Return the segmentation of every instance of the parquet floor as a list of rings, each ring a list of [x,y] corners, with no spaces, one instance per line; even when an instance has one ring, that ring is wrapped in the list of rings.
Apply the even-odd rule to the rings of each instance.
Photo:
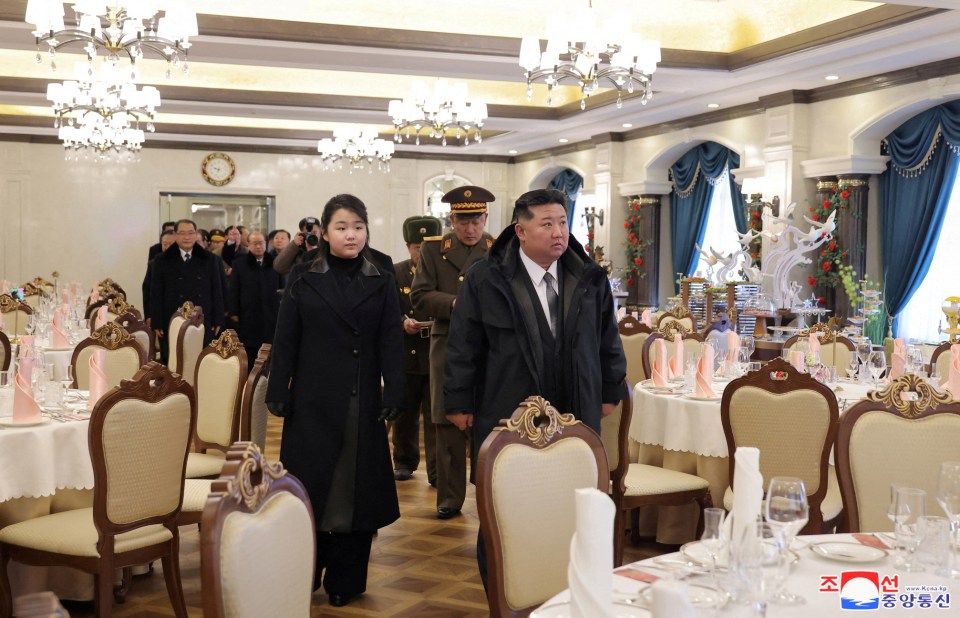
[[[487,604],[476,567],[475,544],[479,524],[473,488],[469,488],[462,516],[445,522],[435,518],[435,490],[427,484],[425,472],[420,469],[411,480],[397,483],[402,516],[399,521],[380,531],[373,543],[366,594],[346,607],[334,608],[328,604],[326,594],[314,593],[311,617],[477,618],[487,616]],[[159,563],[151,574],[135,577],[125,604],[113,606],[113,616],[119,618],[149,618],[173,616]],[[200,578],[199,535],[195,526],[181,528],[181,575],[190,617],[202,617]],[[270,459],[278,458],[282,420],[271,416],[268,429],[267,454]],[[627,547],[626,560],[633,561],[676,549],[651,543],[635,548]],[[92,604],[71,603],[66,605],[72,616],[82,618],[93,617]]]

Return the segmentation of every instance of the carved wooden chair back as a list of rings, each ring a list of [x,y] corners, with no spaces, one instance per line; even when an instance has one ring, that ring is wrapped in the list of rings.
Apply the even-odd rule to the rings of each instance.
[[[147,353],[125,329],[115,322],[109,322],[98,329],[91,335],[79,343],[74,350],[71,359],[74,379],[72,387],[88,391],[90,371],[89,363],[92,355],[99,350],[104,351],[104,365],[103,370],[110,388],[118,386],[122,380],[132,378],[148,360]]]
[[[240,441],[252,441],[262,449],[265,447],[268,412],[265,401],[270,368],[270,358],[271,344],[263,344],[258,352],[257,357],[245,383],[241,405],[240,420]]]

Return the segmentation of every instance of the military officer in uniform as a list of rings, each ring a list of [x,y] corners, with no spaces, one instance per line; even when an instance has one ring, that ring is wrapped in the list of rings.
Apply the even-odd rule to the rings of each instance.
[[[420,264],[412,284],[411,299],[418,319],[432,318],[434,322],[430,338],[430,369],[431,411],[437,434],[437,503],[438,519],[448,519],[460,514],[466,493],[467,449],[470,429],[460,430],[446,419],[443,400],[443,380],[446,345],[451,316],[455,308],[456,298],[468,269],[485,255],[494,242],[494,238],[484,231],[487,217],[487,204],[495,200],[494,195],[485,189],[475,186],[465,186],[446,192],[441,201],[450,204],[453,232],[444,235],[425,238],[421,247]]]
[[[435,430],[430,410],[430,327],[428,322],[415,319],[410,297],[413,280],[418,268],[421,244],[425,237],[439,236],[442,229],[442,222],[435,217],[415,216],[405,220],[403,224],[403,237],[411,258],[394,264],[396,279],[401,293],[400,303],[404,336],[406,382],[404,412],[393,424],[392,435],[394,470],[395,480],[402,481],[410,479],[420,462],[419,448],[420,418],[423,417],[424,442],[427,476],[430,485],[436,486]]]

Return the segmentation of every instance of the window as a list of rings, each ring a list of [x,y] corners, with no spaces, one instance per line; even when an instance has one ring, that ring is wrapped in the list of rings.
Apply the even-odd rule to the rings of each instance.
[[[710,256],[712,247],[717,254],[726,255],[739,251],[740,247],[729,187],[728,171],[724,170],[723,174],[713,183],[714,188],[707,216],[706,228],[701,249]],[[696,270],[706,276],[707,264],[702,256],[696,266]],[[717,274],[718,266],[714,266],[714,274]]]
[[[947,336],[938,332],[938,326],[947,327],[945,316],[941,310],[942,301],[949,296],[960,295],[960,282],[956,275],[956,269],[960,261],[960,182],[956,182],[953,188],[941,231],[929,270],[923,281],[902,312],[899,322],[899,336],[909,340],[936,342],[946,340]]]
[[[582,190],[573,198],[576,199],[576,211],[573,216],[572,220],[568,221],[568,227],[571,235],[573,236],[585,247],[591,244],[588,238],[588,230],[586,218],[583,214],[587,212],[587,208],[595,206],[596,200],[596,196],[592,193],[583,193]]]

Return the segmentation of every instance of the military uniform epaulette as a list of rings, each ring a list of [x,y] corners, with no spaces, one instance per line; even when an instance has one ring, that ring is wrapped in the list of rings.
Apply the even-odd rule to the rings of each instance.
[[[443,236],[430,236],[428,237],[424,237],[423,240],[425,242],[438,241],[442,240]]]

